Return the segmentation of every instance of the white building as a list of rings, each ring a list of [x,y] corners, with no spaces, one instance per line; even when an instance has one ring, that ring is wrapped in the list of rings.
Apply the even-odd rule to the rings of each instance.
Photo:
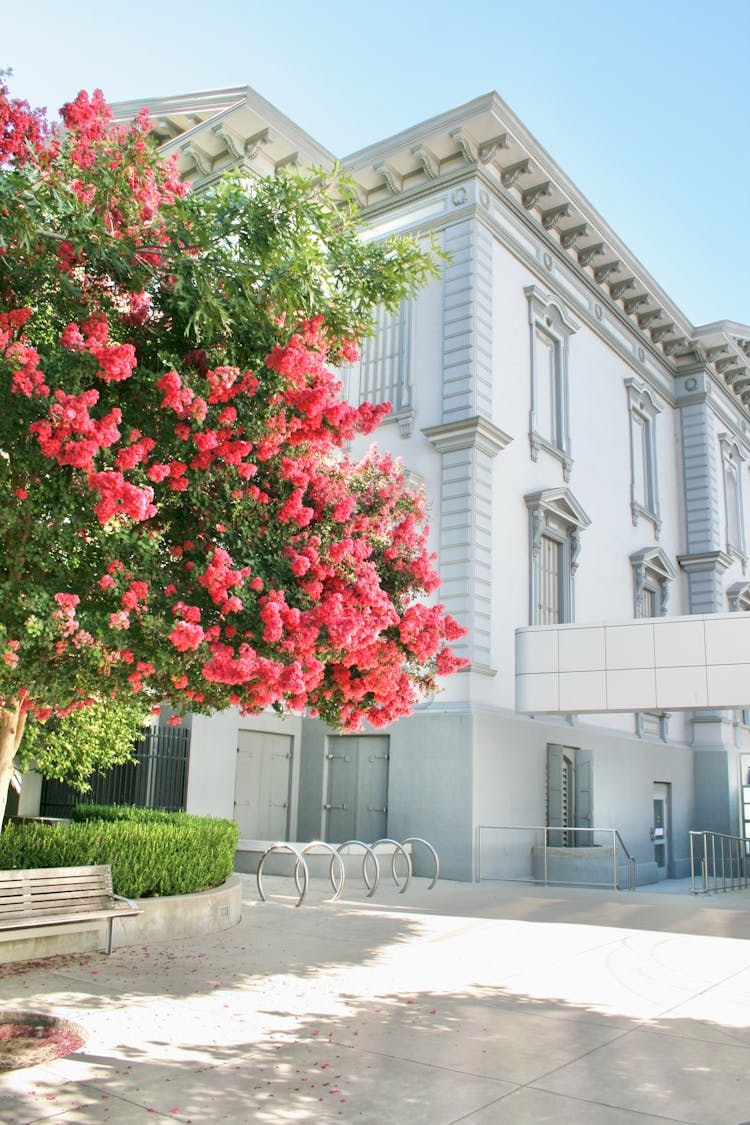
[[[750,671],[740,671],[732,710],[688,710],[696,701],[688,692],[665,709],[653,693],[648,706],[634,714],[627,691],[597,714],[596,694],[585,697],[586,664],[576,667],[575,715],[561,690],[551,714],[532,716],[514,710],[515,632],[520,627],[736,612],[750,607],[746,465],[750,452],[750,327],[726,322],[694,327],[498,96],[490,93],[344,159],[358,186],[365,215],[375,234],[434,232],[450,258],[440,280],[386,321],[346,380],[351,399],[390,399],[395,409],[376,435],[427,488],[442,579],[440,600],[469,630],[458,650],[472,661],[469,670],[448,679],[443,693],[385,731],[342,739],[315,720],[240,719],[235,713],[193,718],[187,805],[191,811],[237,817],[244,837],[300,840],[423,836],[436,844],[445,876],[464,879],[523,873],[530,853],[528,834],[479,830],[491,826],[558,825],[557,844],[591,842],[563,828],[616,828],[637,862],[641,881],[689,873],[688,829],[743,833],[742,788],[750,766]],[[248,87],[150,102],[165,153],[178,153],[182,172],[199,188],[238,162],[252,175],[270,175],[289,163],[326,164],[333,156]],[[115,107],[123,120],[141,108],[136,102]]]

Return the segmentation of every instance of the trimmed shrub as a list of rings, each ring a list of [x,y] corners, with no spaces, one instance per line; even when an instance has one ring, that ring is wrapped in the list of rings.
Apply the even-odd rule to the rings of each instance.
[[[70,813],[70,819],[76,822],[81,822],[94,820],[103,821],[126,821],[142,823],[162,822],[167,823],[177,823],[211,818],[200,818],[192,814],[132,806],[106,805],[101,805],[93,804],[81,804],[74,806]]]
[[[239,830],[233,821],[191,815],[163,813],[152,817],[131,816],[108,819],[87,819],[68,825],[8,824],[0,836],[0,869],[18,869],[107,864],[111,866],[115,893],[134,898],[195,893],[223,883],[231,874]],[[151,810],[130,810],[140,814]]]

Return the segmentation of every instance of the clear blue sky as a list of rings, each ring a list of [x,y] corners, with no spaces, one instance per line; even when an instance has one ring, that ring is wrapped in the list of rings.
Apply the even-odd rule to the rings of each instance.
[[[750,33],[750,0],[560,0],[461,2],[440,0],[382,0],[378,3],[291,0],[129,1],[60,0],[0,0],[0,67],[13,67],[12,92],[53,112],[80,89],[100,87],[110,101],[174,94],[248,83],[340,157],[495,88],[695,325],[721,319],[750,323],[750,239],[747,204],[750,164],[747,136],[750,93],[746,56]]]

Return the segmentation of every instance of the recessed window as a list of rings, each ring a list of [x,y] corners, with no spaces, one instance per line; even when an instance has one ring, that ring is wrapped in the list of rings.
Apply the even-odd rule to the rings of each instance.
[[[664,551],[657,547],[648,547],[632,554],[630,560],[633,572],[634,614],[635,618],[647,618],[665,616],[667,609],[671,582],[676,578],[677,572]]]
[[[529,308],[531,385],[530,390],[530,446],[532,460],[538,460],[541,451],[545,451],[562,462],[564,480],[568,481],[573,463],[570,452],[568,348],[569,339],[578,327],[555,300],[536,286],[529,286],[525,290]]]
[[[590,520],[568,489],[558,488],[532,494],[525,497],[530,519],[530,624],[555,624],[572,621],[574,617],[574,580],[578,565],[580,546],[580,532],[589,526]]]
[[[664,551],[657,547],[647,547],[631,555],[630,560],[633,572],[634,616],[640,619],[662,617],[667,611],[671,583],[677,576],[677,572]],[[668,724],[669,714],[665,712],[643,712],[635,714],[635,730],[638,737],[666,742],[668,738]]]
[[[720,441],[724,485],[725,535],[726,549],[728,553],[740,558],[744,563],[747,557],[744,530],[743,504],[741,478],[741,468],[744,458],[738,444],[730,435],[721,434]]]
[[[633,525],[637,526],[640,518],[644,517],[652,522],[658,537],[661,526],[659,507],[656,444],[656,419],[660,409],[650,391],[635,378],[625,380],[628,397],[631,464],[631,512]]]
[[[384,420],[398,422],[403,437],[410,436],[414,416],[411,368],[412,302],[405,299],[394,312],[387,312],[381,307],[376,311],[374,334],[362,342],[358,361],[346,369],[346,398],[355,405],[367,402],[378,404],[388,401],[392,404],[391,414]]]

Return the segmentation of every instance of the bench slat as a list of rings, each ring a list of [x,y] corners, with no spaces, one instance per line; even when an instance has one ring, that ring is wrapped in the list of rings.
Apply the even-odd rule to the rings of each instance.
[[[112,887],[111,868],[107,865],[38,869],[0,872],[0,932],[57,925],[70,922],[109,920],[107,952],[111,951],[112,922],[116,918],[141,914],[142,909],[115,900]]]

